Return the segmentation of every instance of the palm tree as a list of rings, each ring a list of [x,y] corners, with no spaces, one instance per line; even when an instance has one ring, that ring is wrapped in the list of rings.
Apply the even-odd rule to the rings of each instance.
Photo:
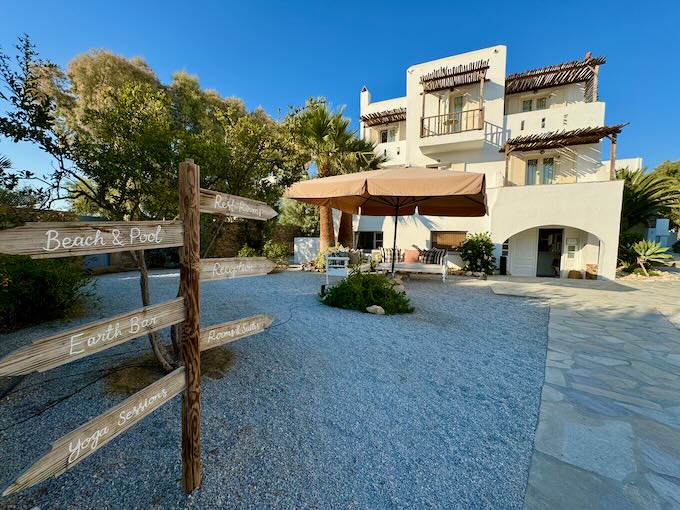
[[[669,213],[671,209],[676,208],[680,205],[680,191],[674,181],[668,177],[652,173],[646,174],[641,170],[633,170],[623,169],[616,172],[618,179],[625,181],[624,186],[621,219],[621,231],[623,232],[640,223],[645,223],[656,216]]]
[[[662,264],[666,264],[667,259],[672,258],[670,254],[666,253],[669,248],[665,247],[661,247],[660,243],[646,240],[642,240],[632,246],[632,248],[636,255],[636,261],[646,276],[649,276],[646,266],[653,263]]]
[[[310,158],[316,165],[318,177],[325,177],[342,173],[343,166],[353,164],[356,160],[358,168],[373,160],[372,153],[373,145],[357,138],[355,133],[349,129],[350,120],[344,117],[342,108],[332,111],[324,99],[309,99],[304,109],[292,115],[293,130],[301,145],[309,152]],[[332,208],[320,205],[319,212],[320,247],[322,251],[335,243]],[[377,168],[377,161],[370,164]],[[371,157],[367,156],[370,151]]]
[[[351,144],[351,150],[340,158],[339,165],[341,173],[352,173],[369,170],[377,169],[386,159],[382,156],[375,155],[375,145],[372,143],[363,139],[355,138]],[[338,234],[338,244],[346,247],[353,245],[353,216],[351,213],[341,212]]]

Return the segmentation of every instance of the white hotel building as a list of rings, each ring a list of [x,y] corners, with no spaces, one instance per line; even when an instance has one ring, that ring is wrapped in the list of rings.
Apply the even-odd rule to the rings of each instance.
[[[400,217],[396,244],[401,248],[443,246],[454,248],[466,233],[489,232],[496,246],[497,263],[502,272],[518,276],[567,276],[570,270],[613,280],[615,273],[623,183],[615,179],[614,168],[641,166],[641,159],[616,160],[616,138],[624,125],[605,125],[605,104],[598,96],[599,70],[605,59],[588,55],[582,60],[506,75],[506,46],[496,46],[409,67],[406,73],[406,96],[373,102],[366,86],[361,90],[361,136],[377,144],[377,151],[389,158],[385,166],[411,165],[443,168],[464,172],[478,172],[486,174],[488,215],[478,218]],[[394,230],[392,218],[360,216],[355,219],[356,246],[366,249],[378,247],[384,238],[390,246]],[[602,139],[610,140],[606,162],[602,158]],[[455,252],[448,258],[453,266],[461,263]]]

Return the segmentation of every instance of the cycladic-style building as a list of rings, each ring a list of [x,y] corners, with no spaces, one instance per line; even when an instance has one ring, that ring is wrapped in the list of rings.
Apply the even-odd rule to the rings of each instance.
[[[412,66],[406,71],[406,96],[372,103],[368,88],[362,88],[360,136],[377,144],[377,151],[387,157],[386,166],[438,167],[463,172],[480,172],[486,175],[489,214],[479,218],[404,217],[399,220],[397,244],[400,248],[449,247],[451,265],[461,264],[454,250],[467,233],[489,232],[496,246],[496,258],[501,272],[517,276],[567,276],[571,270],[613,280],[615,274],[623,182],[615,179],[615,168],[641,168],[641,158],[616,161],[616,143],[625,124],[605,124],[605,104],[598,95],[598,83],[605,58],[586,55],[585,59],[506,75],[506,47],[501,45]],[[360,216],[355,219],[356,245],[364,249],[376,248],[393,237],[393,220],[389,218]],[[602,160],[602,140],[609,140],[608,160]]]

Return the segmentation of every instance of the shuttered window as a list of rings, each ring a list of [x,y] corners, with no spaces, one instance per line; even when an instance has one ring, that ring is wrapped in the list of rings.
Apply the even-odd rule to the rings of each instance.
[[[433,248],[445,248],[449,250],[457,250],[461,243],[466,237],[467,231],[433,231],[431,234],[431,243]]]

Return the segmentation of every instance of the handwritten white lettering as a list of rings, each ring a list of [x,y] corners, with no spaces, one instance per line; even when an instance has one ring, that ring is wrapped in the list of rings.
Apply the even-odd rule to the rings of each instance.
[[[237,213],[242,213],[260,217],[263,215],[263,211],[258,205],[254,205],[242,200],[235,199],[231,197],[227,199],[221,195],[215,195],[214,207],[218,209],[224,209],[230,212]]]
[[[72,441],[69,445],[69,450],[70,454],[68,458],[68,464],[72,463],[78,459],[83,451],[89,450],[94,451],[97,447],[101,438],[110,432],[109,426],[105,426],[94,431],[91,435],[84,438],[79,437],[75,443]]]
[[[118,425],[121,426],[131,419],[142,414],[154,403],[161,399],[166,399],[168,396],[168,392],[166,388],[163,388],[156,393],[135,404],[135,405],[130,408],[122,410],[119,414]]]
[[[220,330],[210,330],[208,334],[208,343],[212,343],[218,341],[228,338],[234,338],[250,333],[259,329],[259,323],[255,321],[248,323],[235,325],[228,329]]]
[[[91,234],[67,236],[57,230],[52,229],[45,232],[46,240],[45,245],[42,249],[48,252],[53,252],[61,249],[65,250],[81,248],[90,248],[98,246],[104,247],[107,246],[107,240],[100,229]],[[146,228],[134,227],[130,228],[128,238],[128,244],[159,244],[163,242],[162,229],[162,224],[151,228]],[[113,228],[110,233],[110,245],[121,247],[126,245],[125,239],[120,229]]]

